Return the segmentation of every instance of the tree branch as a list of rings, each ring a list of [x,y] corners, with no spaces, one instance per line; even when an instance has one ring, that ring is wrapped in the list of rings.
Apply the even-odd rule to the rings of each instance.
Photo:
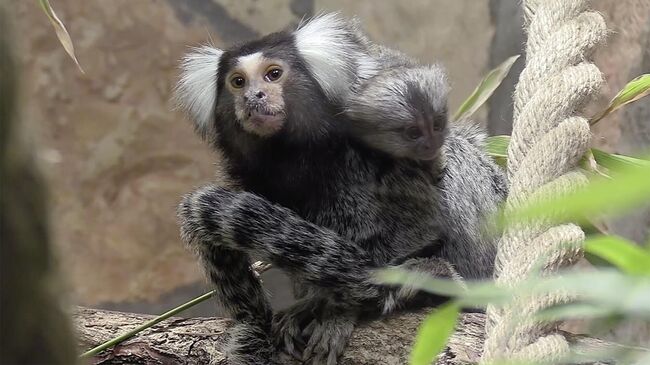
[[[93,358],[92,364],[228,364],[221,351],[228,338],[228,332],[232,324],[231,320],[220,318],[180,318],[174,317],[109,350],[103,352]],[[425,312],[403,314],[363,324],[354,334],[341,364],[357,365],[404,364],[408,363],[409,351],[418,326]],[[139,325],[154,317],[149,315],[115,312],[79,307],[74,314],[74,319],[80,344],[83,350],[96,346]],[[461,319],[460,330],[450,342],[450,351],[443,355],[441,364],[466,364],[476,361],[481,351],[483,331],[484,314],[464,314]]]
[[[91,360],[93,364],[216,364],[225,365],[229,364],[221,352],[227,340],[232,321],[221,318],[180,318],[174,317],[109,350],[102,352]],[[363,324],[356,330],[340,363],[344,365],[397,365],[407,364],[409,352],[418,327],[427,311],[406,313]],[[80,307],[73,316],[81,346],[84,350],[96,346],[141,324],[155,316],[98,310]],[[485,315],[480,313],[465,313],[461,315],[457,331],[451,339],[445,352],[439,356],[437,365],[463,365],[476,363],[482,351],[484,332]],[[584,336],[567,334],[572,343],[577,345],[586,351],[625,350],[624,346],[606,342]],[[299,364],[288,360],[286,364]]]

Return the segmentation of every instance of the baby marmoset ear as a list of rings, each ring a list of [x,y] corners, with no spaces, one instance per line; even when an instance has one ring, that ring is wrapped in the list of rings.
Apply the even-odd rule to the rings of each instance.
[[[181,71],[180,78],[174,91],[174,98],[177,106],[182,110],[188,114],[193,121],[196,131],[204,138],[209,134],[212,123],[214,109],[217,96],[217,82],[219,70],[218,69],[223,50],[208,46],[196,47],[189,53],[183,57],[180,67]]]
[[[377,74],[378,67],[375,59],[368,54],[367,46],[367,40],[361,31],[358,22],[345,19],[337,13],[329,13],[317,16],[301,23],[293,33],[297,50],[307,64],[309,70],[330,100],[344,102],[352,86],[360,79],[366,79]]]

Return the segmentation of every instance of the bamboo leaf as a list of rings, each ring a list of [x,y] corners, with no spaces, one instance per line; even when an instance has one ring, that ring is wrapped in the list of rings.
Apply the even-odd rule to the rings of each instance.
[[[585,188],[562,197],[556,197],[522,206],[506,213],[503,218],[496,218],[509,223],[523,222],[532,219],[546,218],[551,219],[555,222],[563,222],[568,221],[585,222],[586,214],[593,215],[604,213],[613,214],[629,209],[645,205],[650,201],[650,165],[644,166],[629,166],[622,170],[612,179],[605,179],[593,181]],[[548,215],[552,212],[552,218]]]
[[[650,166],[650,160],[610,153],[594,148],[593,147],[581,163],[584,167],[589,165],[589,169],[594,169],[601,175],[608,176],[607,170],[615,171],[636,166]],[[492,136],[487,138],[486,149],[487,153],[496,160],[503,159],[507,159],[507,151],[510,140],[510,136],[504,135]],[[591,155],[597,164],[597,166],[593,166],[593,161],[590,160]],[[606,171],[602,171],[603,167]]]
[[[507,152],[510,139],[510,136],[504,135],[497,136],[493,136],[487,138],[486,149],[488,153],[495,161],[499,166],[506,167],[507,165]]]
[[[510,136],[504,135],[499,135],[497,136],[492,136],[487,138],[486,149],[488,153],[493,157],[500,157],[507,158],[508,152],[508,148],[510,140]]]
[[[435,358],[444,348],[456,325],[461,307],[455,302],[451,302],[438,308],[425,319],[420,327],[411,354],[410,365],[430,365]]]
[[[460,107],[453,117],[453,120],[461,120],[469,117],[475,113],[495,91],[509,72],[512,66],[520,56],[518,55],[509,58],[497,67],[489,72],[465,102]]]
[[[610,178],[609,172],[602,166],[598,164],[596,160],[592,150],[587,150],[579,162],[579,166],[586,171],[590,172],[590,173],[599,175],[606,178]]]
[[[571,303],[550,307],[543,310],[536,314],[536,319],[543,321],[556,321],[572,319],[591,319],[607,317],[612,315],[614,311],[610,308],[597,306],[590,303],[575,302],[577,303]]]
[[[75,63],[81,73],[85,73],[84,72],[77,59],[75,53],[73,44],[70,36],[65,26],[61,20],[57,16],[48,0],[39,0],[39,4],[48,17],[54,28],[57,36],[60,42],[65,50]]]
[[[650,255],[647,251],[635,244],[619,237],[611,236],[600,236],[588,239],[585,243],[585,251],[601,258],[614,265],[624,272],[633,275],[650,275]]]
[[[599,165],[604,167],[609,170],[613,170],[614,171],[624,169],[631,166],[650,166],[650,161],[648,160],[636,158],[628,156],[614,154],[608,153],[598,149],[592,148],[591,150],[595,160]]]
[[[644,74],[629,82],[610,102],[609,106],[602,112],[590,120],[590,124],[593,125],[597,123],[602,119],[613,112],[626,105],[642,98],[650,94],[650,74]]]
[[[446,297],[453,297],[460,305],[470,307],[485,307],[488,303],[495,304],[507,302],[511,298],[512,294],[511,290],[497,286],[493,281],[476,281],[466,282],[463,286],[455,280],[435,278],[430,275],[419,272],[413,272],[393,268],[378,270],[375,274],[375,279],[377,283],[387,285],[398,285],[431,293]]]
[[[642,275],[631,275],[615,270],[601,269],[588,271],[576,270],[559,275],[555,275],[545,278],[533,278],[522,283],[516,291],[521,297],[531,295],[536,296],[548,293],[567,292],[578,298],[584,303],[588,303],[613,315],[622,315],[630,317],[638,317],[644,319],[650,319],[650,307],[646,304],[650,302],[650,276]]]

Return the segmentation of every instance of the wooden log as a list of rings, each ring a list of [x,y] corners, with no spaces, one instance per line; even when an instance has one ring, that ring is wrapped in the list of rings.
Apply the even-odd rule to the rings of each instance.
[[[227,365],[228,361],[223,355],[222,350],[229,337],[228,332],[232,325],[231,320],[220,318],[171,318],[125,342],[101,353],[92,359],[92,364],[212,364]],[[410,350],[418,327],[425,315],[426,311],[411,313],[405,313],[362,324],[356,329],[340,364],[345,365],[400,365],[407,364]],[[84,351],[132,329],[154,317],[149,315],[106,311],[79,307],[74,315],[80,345]],[[464,365],[477,363],[481,354],[484,337],[485,314],[480,313],[462,313],[456,332],[451,338],[446,349],[438,358],[437,365]],[[587,352],[607,350],[626,351],[626,347],[580,335],[565,333],[573,344]],[[286,364],[300,364],[287,358]]]
[[[92,359],[92,364],[228,364],[222,353],[223,346],[227,342],[232,321],[221,318],[171,318],[113,348],[103,352]],[[407,364],[409,352],[418,327],[425,313],[407,313],[363,324],[356,330],[340,364],[358,365]],[[73,315],[80,344],[84,351],[136,327],[154,316],[147,315],[107,311],[79,307]],[[481,352],[484,318],[483,314],[469,313],[463,315],[457,334],[450,340],[449,348],[442,356],[438,364],[466,364],[476,362]],[[290,364],[299,363],[286,360]]]

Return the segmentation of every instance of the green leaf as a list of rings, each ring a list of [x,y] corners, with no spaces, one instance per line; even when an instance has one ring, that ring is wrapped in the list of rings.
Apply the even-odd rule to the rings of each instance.
[[[493,281],[478,281],[466,282],[465,285],[453,280],[435,278],[430,275],[419,272],[412,272],[400,269],[393,268],[389,269],[376,270],[375,279],[377,283],[387,285],[398,285],[423,291],[443,296],[456,298],[457,302],[463,306],[474,307],[484,307],[488,304],[494,304],[507,302],[512,295],[512,291],[507,288],[497,286]]]
[[[510,141],[510,136],[504,135],[498,135],[496,136],[491,136],[487,138],[486,149],[488,153],[493,157],[500,157],[507,158],[508,154],[508,148]]]
[[[433,311],[423,322],[419,329],[411,354],[410,361],[410,365],[430,365],[435,358],[444,348],[456,325],[460,310],[459,304],[455,302],[450,302]]]
[[[498,136],[492,136],[487,138],[486,149],[488,153],[495,161],[499,166],[506,167],[507,165],[507,152],[510,139],[510,136],[504,135],[500,135]]]
[[[596,148],[592,148],[591,150],[594,158],[599,165],[605,167],[606,169],[614,171],[624,169],[631,166],[650,166],[650,161],[648,160],[636,158],[628,156],[613,154],[605,152]]]
[[[596,160],[592,150],[587,150],[579,162],[579,166],[586,171],[590,172],[590,173],[599,175],[606,178],[610,178],[609,172],[604,168],[598,164]]]
[[[594,148],[587,152],[580,164],[585,170],[590,171],[604,177],[610,178],[609,170],[617,171],[624,170],[627,168],[637,166],[650,166],[650,161],[642,159],[627,156],[608,153]],[[487,153],[500,165],[505,166],[507,163],[507,153],[510,140],[510,136],[504,135],[499,135],[495,136],[491,136],[487,138],[486,149]],[[582,228],[588,233],[598,233],[602,234],[607,233],[591,220],[582,222]]]
[[[45,13],[48,17],[54,28],[57,36],[60,42],[65,50],[75,63],[82,74],[84,72],[77,59],[75,53],[73,44],[70,36],[64,24],[58,17],[54,11],[48,0],[39,0],[39,4]]]
[[[467,118],[474,114],[485,102],[493,93],[498,87],[509,72],[512,66],[520,56],[518,55],[509,58],[497,67],[489,72],[465,102],[460,107],[452,119],[455,121]]]
[[[543,321],[556,321],[572,319],[587,319],[602,318],[610,316],[613,314],[612,309],[598,306],[590,303],[577,302],[575,303],[568,303],[547,308],[544,309],[536,314],[536,319]]]
[[[406,286],[407,287],[425,291],[432,293],[450,297],[458,297],[464,294],[465,288],[456,281],[445,279],[437,279],[429,275],[418,272],[411,271],[395,268],[377,270],[374,275],[374,279],[378,284]]]
[[[605,260],[600,257],[590,253],[586,252],[585,251],[584,257],[588,263],[597,268],[613,268],[614,266],[613,264]]]
[[[612,236],[601,236],[588,239],[585,243],[585,251],[601,258],[609,262],[628,274],[635,275],[650,275],[650,254],[642,248],[634,243],[618,237]]]
[[[614,214],[637,207],[647,205],[650,201],[650,165],[646,166],[629,166],[622,170],[612,179],[602,179],[593,181],[585,188],[562,197],[555,197],[526,205],[508,212],[501,217],[496,218],[503,223],[520,223],[531,219],[546,218],[551,219],[555,222],[564,222],[568,221],[585,222],[586,215],[594,215],[603,213]]]
[[[623,106],[638,100],[650,94],[650,74],[644,74],[629,82],[610,102],[609,106],[602,112],[590,120],[590,124],[594,125],[606,116],[617,110]]]
[[[650,161],[646,159],[642,159],[628,156],[609,153],[592,147],[590,154],[589,151],[582,164],[588,164],[589,168],[586,169],[597,170],[603,168],[614,171],[624,169],[631,166],[646,166],[650,165]],[[510,136],[504,135],[488,136],[486,146],[486,150],[490,156],[496,160],[503,159],[507,160],[508,148],[510,141]],[[595,160],[598,165],[593,167],[591,156]],[[600,170],[599,175],[605,173]]]
[[[534,278],[526,281],[516,289],[518,296],[532,295],[536,296],[551,293],[563,292],[570,293],[584,303],[588,303],[597,308],[602,309],[601,313],[611,315],[620,315],[645,319],[650,319],[650,277],[642,275],[631,275],[614,270],[602,269],[598,270],[583,270],[570,272],[545,278]],[[596,314],[594,309],[591,314]]]

